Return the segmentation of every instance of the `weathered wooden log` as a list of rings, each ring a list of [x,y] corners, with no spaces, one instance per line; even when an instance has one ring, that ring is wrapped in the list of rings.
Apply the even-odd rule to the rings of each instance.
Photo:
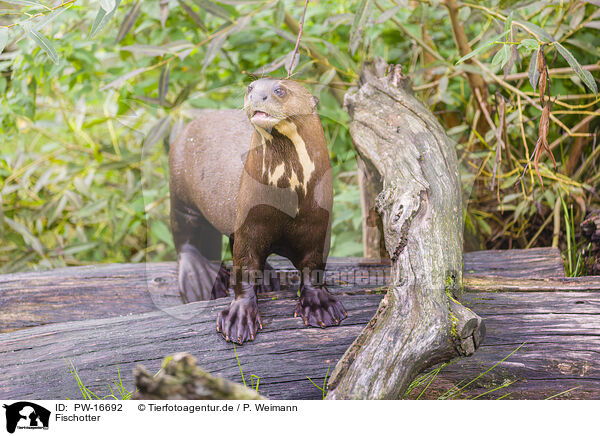
[[[511,278],[556,278],[565,277],[565,271],[560,251],[554,247],[538,247],[540,248],[501,250],[489,250],[464,253],[464,262],[463,277],[474,276],[497,276]]]
[[[377,196],[376,207],[382,221],[386,249],[391,259],[392,283],[375,316],[337,365],[330,378],[328,399],[357,398],[400,398],[413,377],[426,368],[454,357],[473,353],[483,336],[483,321],[474,312],[460,306],[458,300],[462,283],[463,241],[462,194],[455,148],[434,116],[412,94],[410,87],[398,66],[389,66],[380,58],[363,68],[358,88],[346,94],[345,105],[350,115],[350,134],[370,180],[381,180],[381,190]]]
[[[176,306],[170,313],[159,311],[103,319],[58,323],[0,334],[0,399],[50,399],[81,398],[76,380],[68,369],[71,362],[84,384],[99,396],[110,394],[109,386],[120,377],[127,390],[134,388],[133,369],[142,363],[152,375],[159,371],[163,357],[182,351],[190,352],[207,372],[240,383],[242,378],[236,352],[247,384],[253,374],[260,377],[259,393],[272,399],[320,399],[323,394],[306,377],[322,387],[326,376],[374,315],[383,295],[370,288],[352,286],[332,287],[348,309],[349,317],[340,327],[333,329],[306,328],[300,320],[292,317],[295,295],[293,289],[261,296],[259,303],[264,314],[264,330],[254,343],[234,349],[214,332],[214,316],[227,305],[227,299]],[[438,398],[451,389],[475,381],[461,391],[459,397],[474,397],[511,381],[511,386],[486,394],[483,398],[495,398],[510,393],[509,398],[544,399],[570,389],[577,388],[559,398],[600,398],[600,381],[598,359],[600,352],[600,277],[590,277],[585,279],[588,291],[574,291],[571,283],[583,283],[577,278],[551,279],[556,288],[537,291],[498,292],[492,287],[485,291],[470,292],[467,287],[462,303],[486,319],[487,338],[474,355],[460,360],[443,369],[421,398]],[[524,344],[521,348],[486,374],[474,380]],[[410,397],[415,399],[426,384],[413,391]]]
[[[93,392],[100,396],[110,394],[109,389],[119,376],[129,390],[133,384],[133,370],[137,364],[144,364],[153,375],[157,372],[165,356],[184,351],[191,353],[197,359],[201,367],[212,374],[237,382],[242,381],[238,358],[247,383],[253,374],[260,378],[259,392],[271,399],[292,398],[322,398],[322,393],[306,378],[309,377],[321,386],[329,368],[333,367],[375,312],[382,297],[380,293],[346,294],[343,287],[335,290],[349,314],[343,324],[335,328],[307,328],[301,319],[292,317],[296,301],[296,290],[289,289],[278,293],[260,294],[259,299],[264,329],[254,342],[235,348],[215,332],[215,316],[230,303],[226,298],[180,305],[169,310],[92,320],[57,323],[0,334],[0,398],[57,399],[80,398],[77,382],[69,370],[69,364],[73,365],[84,384]],[[356,289],[351,285],[345,289]]]
[[[0,333],[40,325],[61,322],[102,318],[146,312],[173,307],[183,304],[177,286],[176,266],[173,261],[147,264],[113,264],[63,268],[54,270],[0,275]],[[510,278],[526,277],[531,278],[564,277],[564,270],[558,248],[535,248],[526,250],[483,251],[464,254],[465,277],[491,275]],[[333,258],[328,261],[328,277],[335,293],[338,287],[343,288],[343,292],[350,292],[350,283],[358,291],[369,288],[375,289],[389,283],[389,263],[355,258]],[[269,261],[279,271],[295,274],[295,270],[288,260],[274,256]],[[372,280],[363,280],[369,275]]]
[[[554,397],[563,399],[600,399],[600,292],[598,288],[600,281],[598,277],[590,277],[586,282],[591,285],[589,291],[569,291],[569,282],[578,280],[572,278],[552,281],[557,288],[530,292],[523,290],[516,292],[466,292],[462,301],[486,320],[487,334],[485,344],[472,356],[460,360],[442,369],[435,379],[427,379],[407,397],[417,398],[427,385],[421,399],[456,398],[473,398],[544,399]]]
[[[262,400],[267,399],[258,394],[256,390],[251,389],[241,384],[235,383],[220,377],[216,377],[208,373],[197,366],[197,360],[188,353],[177,353],[172,356],[168,356],[163,363],[161,372],[154,376],[147,371],[143,365],[138,365],[134,371],[136,391],[132,398],[139,400]]]
[[[596,291],[600,290],[600,281],[597,276],[589,276],[566,278],[510,278],[498,276],[479,276],[473,275],[465,278],[464,283],[464,289],[473,292],[481,291],[504,292],[520,291],[525,292],[538,292],[558,290],[565,291]]]

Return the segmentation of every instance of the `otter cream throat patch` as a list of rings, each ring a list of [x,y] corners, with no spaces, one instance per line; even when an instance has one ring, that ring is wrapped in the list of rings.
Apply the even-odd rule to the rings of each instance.
[[[302,184],[292,168],[290,179],[290,188],[293,190],[300,186],[306,194],[308,183],[315,169],[315,165],[308,153],[306,145],[303,139],[299,134],[296,125],[292,122],[285,120],[276,125],[275,129],[290,140],[294,146],[299,159],[299,162],[302,169]],[[284,175],[284,162],[275,168],[273,172],[269,174],[269,183],[277,183],[280,178]]]

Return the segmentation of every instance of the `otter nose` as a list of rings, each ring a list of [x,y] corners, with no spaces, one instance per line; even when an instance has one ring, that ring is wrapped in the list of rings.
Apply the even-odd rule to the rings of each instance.
[[[268,97],[268,95],[266,94],[259,95],[253,94],[255,95],[251,95],[251,100],[254,101],[266,101]]]

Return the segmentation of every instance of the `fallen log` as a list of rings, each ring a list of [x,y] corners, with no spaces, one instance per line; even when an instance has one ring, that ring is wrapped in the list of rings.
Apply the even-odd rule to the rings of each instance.
[[[378,293],[366,294],[339,294],[349,316],[341,326],[333,329],[307,328],[299,318],[292,318],[297,292],[289,290],[277,294],[261,295],[259,299],[264,329],[254,342],[234,349],[233,344],[225,342],[215,331],[216,314],[228,306],[228,299],[198,302],[177,306],[168,311],[160,311],[109,318],[51,324],[0,334],[0,398],[60,399],[81,397],[77,383],[69,368],[71,363],[85,385],[99,396],[108,395],[119,377],[130,390],[133,385],[133,371],[136,365],[143,364],[153,375],[157,372],[164,357],[185,350],[197,358],[200,366],[211,374],[242,383],[239,361],[246,380],[253,374],[260,377],[260,393],[272,399],[285,398],[321,398],[322,394],[306,377],[310,377],[322,386],[328,368],[333,366],[375,313],[382,295]]]
[[[120,264],[96,265],[0,275],[0,333],[50,323],[106,318],[165,309],[183,304],[177,288],[176,266],[174,261],[148,264]],[[478,251],[464,255],[466,286],[470,286],[469,277],[493,275],[506,278],[520,278],[525,270],[529,278],[564,277],[564,270],[559,251],[555,248],[536,248],[525,250]],[[328,275],[336,293],[336,287],[342,287],[344,292],[350,292],[350,285],[360,289],[381,287],[389,283],[389,262],[379,262],[356,258],[333,258],[328,261]],[[279,272],[295,272],[290,262],[283,258],[273,256],[269,261]],[[352,277],[348,276],[347,272],[352,272]]]
[[[434,116],[412,94],[407,80],[402,74],[399,66],[389,66],[380,58],[363,68],[358,87],[346,93],[345,104],[350,116],[350,134],[367,176],[363,178],[364,182],[373,184],[371,191],[378,192],[374,206],[380,217],[387,252],[391,261],[391,281],[389,289],[372,320],[336,365],[329,382],[328,399],[391,399],[400,398],[413,378],[427,367],[453,358],[472,354],[480,344],[485,331],[481,318],[458,302],[462,288],[463,244],[462,194],[455,148]]]
[[[594,287],[585,292],[570,291],[569,282],[575,279],[565,279],[555,283],[557,290],[505,292],[466,292],[463,302],[485,318],[487,330],[486,342],[474,355],[460,360],[442,369],[435,379],[428,379],[411,393],[407,398],[417,398],[427,383],[431,383],[420,398],[425,399],[449,398],[520,399],[545,399],[553,397],[563,399],[600,399],[600,278],[590,278],[586,281]]]
[[[265,329],[254,343],[235,348],[214,333],[214,321],[217,311],[226,307],[227,299],[178,306],[170,313],[159,311],[103,319],[58,323],[0,334],[0,399],[50,399],[81,398],[76,380],[68,368],[71,362],[85,386],[100,396],[108,395],[120,375],[124,386],[131,391],[134,386],[133,369],[142,363],[151,375],[160,370],[163,357],[186,350],[197,359],[200,366],[211,374],[242,383],[236,352],[247,384],[253,374],[260,377],[259,393],[271,399],[320,399],[324,394],[309,381],[308,376],[319,386],[323,386],[325,378],[375,313],[383,295],[372,288],[332,287],[348,309],[349,317],[340,328],[322,330],[305,327],[301,321],[292,317],[295,295],[292,290],[264,295],[259,303],[265,314]],[[600,399],[600,378],[598,361],[600,346],[600,277],[588,277],[589,291],[571,291],[571,279],[555,280],[556,289],[531,292],[524,290],[510,292],[487,290],[472,292],[467,290],[463,296],[463,303],[486,319],[487,338],[473,356],[459,360],[442,369],[421,398],[438,398],[470,382],[456,397],[469,398],[484,394],[481,398],[497,398],[510,393],[507,398],[543,399],[573,389],[557,398],[577,398]],[[409,398],[416,398],[427,383],[410,392]],[[487,394],[507,382],[512,384]],[[497,364],[495,368],[479,377]]]
[[[131,398],[137,400],[262,400],[267,399],[258,394],[256,390],[248,387],[219,377],[215,377],[198,367],[196,359],[188,353],[178,353],[166,358],[159,373],[155,375],[150,374],[142,365],[138,365],[134,371],[136,391]]]

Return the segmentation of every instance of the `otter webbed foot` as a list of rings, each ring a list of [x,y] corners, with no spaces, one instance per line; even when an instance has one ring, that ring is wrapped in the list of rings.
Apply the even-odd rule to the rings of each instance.
[[[195,249],[187,247],[179,253],[178,260],[178,280],[179,290],[184,303],[220,298],[228,295],[228,291],[230,280],[230,274],[226,267],[222,264],[210,261],[203,256]]]
[[[318,287],[310,285],[304,285],[301,289],[300,297],[295,310],[294,317],[302,316],[305,325],[324,328],[328,326],[339,325],[341,321],[348,316],[341,302],[327,290],[324,286]]]
[[[222,334],[226,341],[241,344],[249,340],[254,341],[258,329],[262,329],[262,323],[260,314],[258,308],[256,297],[252,292],[252,295],[238,297],[232,301],[229,307],[218,314],[216,329]]]

